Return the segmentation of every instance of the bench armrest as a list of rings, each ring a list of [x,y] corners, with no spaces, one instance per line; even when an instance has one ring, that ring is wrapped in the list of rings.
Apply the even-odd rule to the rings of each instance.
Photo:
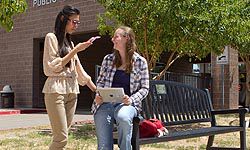
[[[141,123],[140,122],[143,118],[141,116],[137,116],[133,118],[133,123],[137,124]]]
[[[210,112],[214,115],[224,114],[228,114],[243,113],[244,114],[249,112],[249,109],[247,108],[240,108],[238,109],[229,109],[215,110],[214,110]]]
[[[245,119],[246,113],[249,113],[249,109],[247,108],[241,108],[237,109],[231,109],[215,110],[211,111],[212,123],[211,121],[212,126],[216,126],[216,122],[215,115],[226,114],[239,114],[239,120],[240,118],[239,126],[244,127],[246,126]]]

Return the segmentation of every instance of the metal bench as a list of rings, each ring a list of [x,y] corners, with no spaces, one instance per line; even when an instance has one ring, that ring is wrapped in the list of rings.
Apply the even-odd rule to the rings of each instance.
[[[247,124],[245,120],[245,115],[250,111],[246,108],[235,109],[219,110],[213,110],[212,104],[209,92],[208,90],[202,90],[180,83],[170,81],[158,80],[156,81],[150,81],[150,89],[149,96],[143,102],[143,110],[141,115],[146,119],[152,118],[156,118],[162,121],[167,128],[179,125],[181,126],[186,125],[190,125],[189,128],[185,128],[185,130],[171,131],[168,135],[160,137],[143,138],[139,138],[139,126],[140,118],[138,117],[134,118],[132,143],[133,150],[139,150],[141,145],[154,143],[171,141],[204,136],[209,136],[207,144],[207,149],[227,149],[227,148],[213,147],[214,135],[221,134],[233,132],[240,132],[240,148],[228,148],[229,149],[239,149],[246,150],[246,132]],[[218,125],[215,116],[219,114],[239,114],[239,125],[231,126],[233,125]],[[208,127],[195,128],[191,125],[197,123],[202,123],[207,122],[212,125]],[[117,142],[116,138],[114,141]]]

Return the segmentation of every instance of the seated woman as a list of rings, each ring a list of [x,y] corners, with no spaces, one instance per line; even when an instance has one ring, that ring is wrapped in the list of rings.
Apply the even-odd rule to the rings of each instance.
[[[113,150],[113,125],[115,119],[118,129],[118,145],[121,150],[131,150],[131,142],[133,123],[133,118],[138,115],[141,110],[141,101],[147,96],[149,88],[149,77],[147,61],[141,56],[136,52],[135,34],[131,28],[124,26],[120,26],[115,32],[112,41],[114,44],[114,52],[105,56],[102,64],[99,76],[97,80],[97,87],[123,87],[125,94],[122,98],[122,103],[117,103],[103,102],[102,97],[97,94],[95,98],[94,102],[92,106],[92,111],[94,114],[94,119],[96,127],[97,136],[98,144],[98,150]]]

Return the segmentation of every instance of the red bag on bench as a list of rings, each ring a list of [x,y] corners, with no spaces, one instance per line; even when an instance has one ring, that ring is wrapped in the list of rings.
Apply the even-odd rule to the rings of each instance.
[[[156,119],[152,119],[146,120],[146,119],[141,122],[140,121],[139,128],[139,132],[140,138],[154,137],[155,136],[159,137],[165,135],[169,134],[168,133],[168,130],[164,127],[162,122],[160,120]]]

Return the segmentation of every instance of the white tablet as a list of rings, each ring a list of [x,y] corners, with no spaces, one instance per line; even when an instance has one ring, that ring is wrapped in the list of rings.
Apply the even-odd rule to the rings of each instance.
[[[114,102],[118,103],[122,102],[122,97],[125,95],[124,92],[123,88],[97,88],[97,93],[98,91],[103,100],[103,102]]]

